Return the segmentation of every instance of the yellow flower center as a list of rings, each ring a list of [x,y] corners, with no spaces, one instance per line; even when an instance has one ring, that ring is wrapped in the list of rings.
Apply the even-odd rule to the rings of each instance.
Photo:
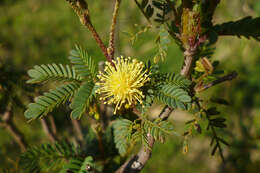
[[[116,65],[114,67],[108,62],[106,62],[106,66],[103,73],[101,71],[98,76],[100,82],[96,84],[100,86],[96,93],[102,94],[101,100],[107,100],[103,103],[108,104],[116,104],[114,114],[120,109],[123,104],[132,105],[138,102],[142,104],[142,100],[144,96],[140,89],[144,84],[146,82],[150,80],[147,74],[147,70],[144,70],[144,64],[135,59],[121,57],[116,59],[118,60],[112,62]]]

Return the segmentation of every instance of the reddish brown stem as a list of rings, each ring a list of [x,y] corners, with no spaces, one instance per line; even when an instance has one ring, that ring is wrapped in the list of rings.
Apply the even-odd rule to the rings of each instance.
[[[109,58],[113,59],[114,57],[115,47],[114,43],[115,39],[115,29],[117,18],[118,13],[119,11],[119,7],[121,0],[115,0],[115,4],[114,9],[112,20],[110,31],[110,36],[108,50],[108,54]]]
[[[92,24],[90,17],[88,6],[88,5],[85,0],[66,0],[70,5],[72,9],[73,9],[80,19],[81,23],[88,28],[88,29],[91,33],[93,37],[101,49],[103,53],[107,60],[113,64],[112,59],[108,54],[107,49],[101,38]]]

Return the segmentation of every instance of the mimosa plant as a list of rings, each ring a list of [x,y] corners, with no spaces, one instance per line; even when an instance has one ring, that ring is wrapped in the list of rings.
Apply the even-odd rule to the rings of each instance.
[[[27,83],[41,83],[59,81],[62,85],[45,93],[41,96],[35,98],[35,102],[28,105],[25,116],[30,121],[43,117],[61,104],[67,104],[71,109],[71,118],[79,120],[83,116],[90,116],[98,126],[94,131],[90,130],[86,136],[86,141],[77,147],[67,141],[54,144],[44,144],[39,147],[33,147],[21,155],[21,164],[27,172],[35,172],[47,170],[65,172],[140,172],[150,158],[155,142],[164,142],[167,135],[176,135],[175,129],[171,122],[167,120],[174,110],[178,109],[190,113],[190,120],[186,124],[188,130],[178,137],[183,138],[183,152],[188,152],[189,137],[200,134],[211,136],[212,155],[218,152],[224,161],[223,146],[228,144],[222,135],[218,134],[219,130],[226,128],[225,119],[215,107],[209,107],[211,98],[204,99],[199,96],[202,92],[216,85],[233,79],[237,76],[237,72],[224,73],[216,61],[210,60],[218,38],[226,35],[250,38],[260,40],[260,18],[247,17],[237,21],[220,24],[213,24],[212,19],[220,0],[134,0],[127,3],[135,3],[142,14],[147,20],[146,33],[152,28],[158,30],[159,36],[155,38],[159,48],[153,63],[148,60],[144,62],[138,59],[139,55],[135,55],[135,58],[121,56],[115,58],[115,28],[120,6],[121,0],[115,0],[108,45],[106,46],[97,32],[91,21],[91,17],[88,5],[92,1],[78,0],[66,0],[78,16],[81,22],[90,32],[103,53],[105,62],[104,68],[99,68],[95,59],[88,54],[85,48],[77,46],[70,53],[69,59],[72,65],[51,64],[34,66],[28,73],[31,78]],[[167,47],[172,38],[183,52],[183,66],[179,73],[163,73],[155,62],[167,58]],[[160,103],[165,106],[154,120],[149,115],[148,110],[155,103]],[[142,145],[137,153],[136,152],[138,143]],[[213,102],[223,103],[222,99]],[[107,111],[111,106],[114,111]]]

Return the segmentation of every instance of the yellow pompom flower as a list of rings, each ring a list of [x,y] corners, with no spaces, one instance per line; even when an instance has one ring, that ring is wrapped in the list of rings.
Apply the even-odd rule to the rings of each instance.
[[[96,92],[101,95],[101,100],[105,100],[104,104],[114,104],[116,105],[114,113],[121,108],[122,105],[134,105],[138,103],[142,104],[142,99],[145,97],[140,89],[146,82],[150,80],[146,70],[144,70],[144,64],[137,60],[129,57],[125,58],[122,56],[117,58],[117,62],[113,60],[114,66],[111,65],[111,63],[107,62],[105,67],[104,72],[99,72],[98,77],[100,81],[96,84],[100,86],[100,87]]]

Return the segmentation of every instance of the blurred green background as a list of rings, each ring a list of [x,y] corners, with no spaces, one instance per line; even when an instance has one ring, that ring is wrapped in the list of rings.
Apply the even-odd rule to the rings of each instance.
[[[143,172],[156,173],[177,172],[181,173],[194,172],[217,172],[257,172],[260,168],[260,75],[260,44],[254,40],[241,39],[233,37],[224,37],[219,39],[213,59],[220,60],[221,67],[229,71],[236,70],[239,74],[238,78],[231,82],[224,83],[205,92],[202,97],[214,96],[224,98],[229,101],[230,105],[220,107],[222,113],[228,120],[228,127],[225,133],[227,141],[231,144],[230,148],[225,147],[224,152],[226,164],[222,163],[219,156],[210,156],[209,139],[198,135],[189,141],[190,148],[187,154],[182,154],[182,139],[176,136],[170,137],[165,144],[156,144],[152,157]],[[20,69],[27,70],[38,64],[47,63],[68,63],[67,56],[76,43],[87,49],[90,55],[98,60],[104,60],[103,55],[88,31],[80,23],[77,17],[65,1],[41,0],[0,0],[0,60],[12,62],[11,69]],[[120,15],[117,30],[117,49],[116,54],[134,57],[144,60],[153,59],[157,49],[155,43],[156,35],[158,31],[154,28],[147,32],[140,34],[137,41],[132,45],[128,33],[136,33],[141,26],[145,26],[146,22],[140,12],[132,1],[123,1],[120,11]],[[236,0],[226,1],[222,0],[213,19],[214,23],[220,23],[231,20],[236,20],[249,15],[256,17],[260,17],[260,1],[250,0]],[[113,0],[98,0],[89,2],[93,24],[103,39],[107,44]],[[37,145],[49,140],[42,130],[39,120],[28,124],[23,116],[23,109],[16,109],[14,120],[18,128],[24,135],[27,142],[31,145]],[[8,167],[15,164],[20,151],[10,134],[4,128],[0,128],[0,168]],[[165,62],[160,63],[162,71],[179,71],[182,63],[182,53],[172,40]],[[59,109],[52,114],[57,124],[58,134],[67,136],[72,132],[67,128],[69,115],[60,114]],[[179,133],[183,132],[185,121],[189,119],[189,115],[176,112],[170,117]],[[159,111],[157,106],[151,111],[154,115]],[[83,125],[88,120],[83,118]],[[24,103],[30,102],[24,99]]]

